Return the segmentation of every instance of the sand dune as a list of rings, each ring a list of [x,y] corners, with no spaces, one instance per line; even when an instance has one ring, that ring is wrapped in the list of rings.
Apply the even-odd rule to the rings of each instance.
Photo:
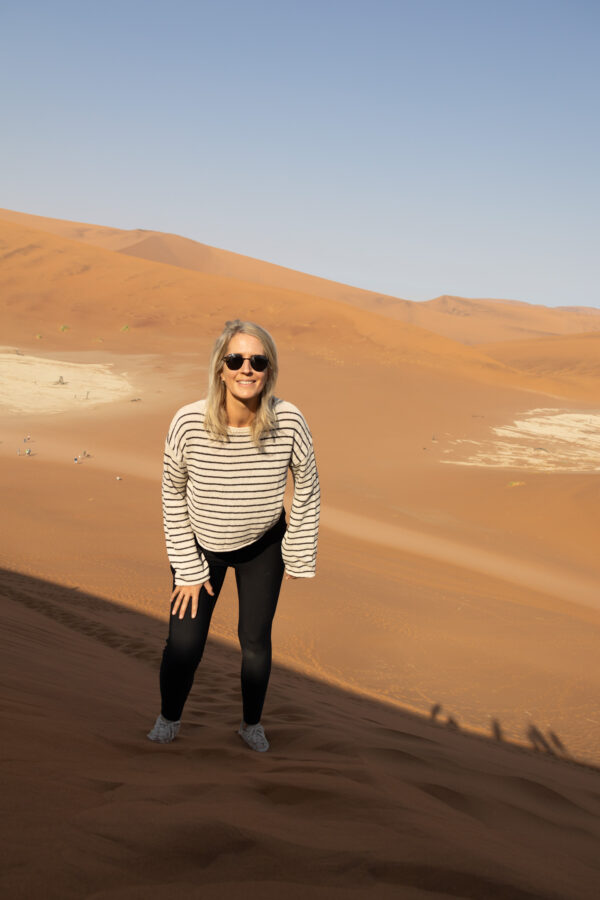
[[[478,349],[487,355],[521,372],[543,377],[558,377],[572,396],[595,397],[600,374],[600,334],[593,332],[585,332],[580,334],[555,335],[534,339],[507,341],[481,344]]]
[[[217,276],[333,300],[418,326],[438,335],[469,345],[517,339],[600,331],[600,310],[592,307],[545,307],[512,300],[465,298],[445,295],[422,303],[360,289],[211,246],[176,235],[138,229],[129,231],[42,217],[0,209],[0,219],[144,259]]]
[[[144,229],[126,230],[34,215],[4,209],[0,209],[0,219],[8,223],[12,223],[72,240],[78,241],[111,250],[118,251],[143,239],[146,234],[151,233]]]
[[[3,846],[11,852],[0,879],[3,893],[12,897],[158,897],[166,892],[179,897],[233,898],[245,881],[267,898],[294,897],[492,897],[520,899],[597,896],[600,807],[597,771],[502,743],[463,735],[439,718],[438,724],[351,695],[275,665],[270,689],[271,751],[263,756],[251,753],[237,737],[239,654],[211,639],[182,729],[174,744],[158,746],[144,739],[150,711],[156,707],[156,673],[165,634],[165,624],[88,594],[6,572],[2,577],[5,684],[8,694],[4,798],[12,813]]]
[[[564,377],[588,377],[597,379],[600,374],[600,333],[583,333],[570,335],[546,337],[534,340],[506,341],[482,345],[480,349],[488,355],[517,369],[542,374],[550,373]]]
[[[407,323],[389,320],[372,312],[323,298],[176,268],[165,264],[128,258],[117,253],[0,220],[0,240],[4,249],[0,285],[8,326],[5,339],[15,344],[40,339],[51,349],[67,345],[74,331],[77,348],[99,344],[104,349],[151,351],[174,338],[175,332],[213,335],[234,312],[241,318],[260,318],[265,326],[278,333],[285,347],[327,360],[335,366],[351,366],[355,357],[393,367],[434,367],[454,375],[521,391],[544,392],[551,396],[573,396],[573,385],[550,376],[518,372],[475,349]]]
[[[502,342],[524,339],[544,338],[554,335],[565,335],[600,331],[600,310],[593,307],[550,307],[511,300],[465,298],[446,295],[415,305],[411,321],[433,332],[470,345],[485,345],[486,351],[491,341],[495,346]]]
[[[124,230],[48,218],[0,209],[0,219],[56,235],[151,261],[163,263],[206,274],[232,278],[262,286],[274,287],[351,304],[397,318],[406,318],[397,311],[413,305],[411,301],[371,292],[211,246],[176,235],[140,229]]]
[[[177,237],[0,214],[0,288],[3,322],[0,482],[7,515],[2,518],[3,672],[8,730],[5,848],[11,851],[1,884],[8,897],[149,897],[169,891],[180,897],[234,897],[247,880],[266,897],[478,897],[519,898],[597,897],[599,812],[598,772],[582,764],[600,764],[597,510],[600,487],[590,466],[597,451],[597,335],[582,333],[533,340],[552,327],[582,331],[586,310],[555,316],[524,304],[485,301],[457,316],[454,301],[428,304],[440,319],[468,323],[450,337],[361,305],[362,299],[323,292],[320,278],[274,283],[267,265],[251,259],[236,269],[226,253],[206,247],[205,271],[190,265],[202,251]],[[165,634],[170,578],[162,534],[160,480],[164,436],[175,408],[205,395],[207,355],[225,320],[237,316],[261,321],[276,338],[282,367],[277,392],[305,411],[314,439],[324,496],[317,578],[284,585],[273,630],[274,671],[264,715],[273,750],[257,760],[233,732],[240,716],[236,596],[232,577],[226,581],[180,739],[161,748],[144,739],[158,704],[158,660]],[[74,403],[52,408],[59,374],[78,379]],[[541,437],[552,452],[545,472],[529,464]],[[19,376],[24,367],[41,372],[42,389]],[[479,348],[461,343],[486,334],[497,339]],[[523,457],[510,456],[507,444],[520,446]],[[102,402],[82,402],[109,388]],[[520,330],[524,340],[498,342]]]
[[[460,397],[448,396],[443,413],[432,403],[442,383],[434,370],[429,385],[423,377],[402,409],[402,428],[363,401],[364,435],[379,434],[379,451],[375,467],[368,440],[341,444],[335,431],[350,417],[360,386],[361,371],[338,398],[338,417],[328,415],[327,404],[310,403],[332,371],[326,362],[313,362],[308,379],[298,358],[298,371],[286,373],[284,396],[294,396],[310,414],[323,486],[323,524],[317,587],[296,584],[278,613],[276,647],[287,663],[324,680],[423,712],[436,702],[449,703],[462,725],[486,732],[488,715],[494,710],[513,739],[522,736],[529,710],[559,733],[569,750],[581,758],[594,757],[600,723],[591,726],[600,676],[594,648],[600,619],[593,603],[598,574],[596,519],[597,488],[593,475],[580,474],[548,484],[541,473],[526,473],[526,485],[512,489],[513,471],[441,467],[445,449],[444,426],[485,422],[470,417],[482,401],[467,382]],[[176,407],[196,395],[197,365],[193,355],[165,365],[157,354],[137,363],[134,355],[123,359],[123,369],[140,397],[50,416],[5,414],[0,456],[4,457],[2,491],[12,515],[2,542],[13,569],[76,585],[160,616],[169,584],[160,514],[160,476],[165,424]],[[235,642],[235,596],[230,589],[219,602],[214,621],[217,635]],[[556,684],[548,679],[548,660],[554,659],[560,641],[562,691],[569,702],[556,706]],[[395,381],[382,382],[380,397],[386,409],[394,401]],[[31,458],[17,457],[24,432],[30,433]],[[511,659],[512,677],[497,683],[508,653]],[[429,430],[434,415],[443,427],[434,443]],[[36,505],[35,520],[20,499],[28,495]],[[91,456],[78,465],[72,460],[84,447]],[[500,642],[499,621],[509,629]],[[571,666],[581,673],[574,681]],[[352,637],[358,627],[360,645]],[[565,644],[565,626],[572,636]]]

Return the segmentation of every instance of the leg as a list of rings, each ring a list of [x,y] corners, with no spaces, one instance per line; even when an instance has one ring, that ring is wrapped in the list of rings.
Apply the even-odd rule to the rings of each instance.
[[[271,669],[271,629],[283,577],[284,565],[281,554],[281,540],[275,540],[252,559],[235,565],[236,580],[239,600],[239,613],[238,634],[242,651],[241,686],[242,690],[244,722],[248,725],[259,723],[265,698]]]
[[[210,581],[214,591],[214,596],[209,595],[203,586],[200,592],[197,615],[192,619],[190,602],[183,617],[170,615],[169,632],[163,653],[159,678],[162,704],[161,713],[165,719],[179,720],[185,703],[192,686],[195,672],[203,654],[213,611],[225,577],[227,566],[210,565]]]

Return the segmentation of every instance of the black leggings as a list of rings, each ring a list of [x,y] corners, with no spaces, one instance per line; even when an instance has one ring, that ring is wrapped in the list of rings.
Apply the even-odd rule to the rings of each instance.
[[[204,586],[200,590],[197,615],[192,619],[190,600],[183,617],[170,614],[169,633],[163,653],[160,670],[161,714],[169,720],[179,720],[192,685],[196,669],[202,657],[214,608],[224,581],[228,565],[234,567],[239,599],[238,635],[242,652],[241,681],[244,721],[248,724],[255,724],[260,721],[271,669],[271,630],[284,572],[284,565],[281,553],[281,542],[286,530],[285,510],[283,509],[279,521],[256,542],[234,551],[211,551],[198,546],[207,559],[214,596],[209,595]],[[171,565],[174,590],[175,586],[174,570]]]

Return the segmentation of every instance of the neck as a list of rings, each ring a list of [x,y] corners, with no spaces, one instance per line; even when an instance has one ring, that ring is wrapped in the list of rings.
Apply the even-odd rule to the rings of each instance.
[[[226,414],[229,425],[233,427],[244,427],[250,425],[255,417],[259,402],[258,398],[254,398],[246,404],[237,398],[233,398],[228,394],[226,401]]]

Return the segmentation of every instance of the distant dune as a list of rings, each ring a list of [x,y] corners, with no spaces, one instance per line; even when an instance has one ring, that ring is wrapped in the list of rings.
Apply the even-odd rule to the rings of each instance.
[[[93,245],[120,252],[126,255],[163,263],[198,272],[301,293],[346,303],[409,321],[410,315],[399,315],[398,309],[412,306],[411,301],[387,296],[338,283],[201,243],[176,235],[138,229],[129,231],[47,218],[0,209],[0,219]]]
[[[80,241],[135,257],[217,276],[333,300],[365,309],[418,326],[434,333],[465,344],[478,344],[529,337],[542,337],[600,330],[600,310],[586,307],[545,307],[512,300],[470,299],[445,295],[422,303],[360,289],[217,248],[176,235],[138,229],[130,231],[47,218],[0,209],[0,218],[71,239]]]
[[[595,396],[596,384],[574,384],[571,378],[561,382],[549,371],[543,375],[526,368],[522,371],[464,343],[405,320],[391,319],[377,311],[314,293],[318,287],[345,288],[306,275],[313,292],[306,293],[265,283],[272,266],[251,259],[244,270],[251,281],[123,254],[125,236],[133,233],[0,211],[0,238],[4,252],[0,286],[9,324],[5,340],[22,340],[43,332],[46,342],[56,339],[59,327],[77,328],[87,341],[102,341],[111,350],[119,330],[132,329],[134,342],[143,329],[145,345],[174,327],[195,329],[197,334],[210,333],[236,309],[239,317],[268,321],[293,347],[342,365],[351,361],[356,350],[367,358],[392,365],[418,365],[444,369],[446,376],[468,377],[491,384],[559,396]],[[140,241],[141,230],[134,233],[135,246],[145,244],[167,255],[167,247],[184,247],[197,254],[198,266],[205,250],[209,261],[213,250],[176,237],[150,234]],[[502,317],[503,304],[492,303],[476,309],[475,321],[488,319],[492,308],[496,318]],[[227,261],[247,258],[214,250],[214,263],[206,268],[225,270]],[[546,310],[510,303],[508,311],[524,306],[530,319],[536,315],[545,323]],[[23,225],[22,221],[34,221],[51,232]],[[495,324],[489,332],[498,334]]]
[[[493,358],[521,371],[527,371],[542,375],[549,374],[570,377],[588,376],[595,378],[600,377],[600,333],[588,332],[583,334],[558,336],[517,341],[506,341],[480,345],[479,349]]]
[[[483,344],[510,340],[592,332],[600,332],[600,309],[577,307],[550,307],[513,300],[485,299],[469,299],[451,296],[443,296],[416,305],[412,321],[434,332],[467,344]]]
[[[554,393],[561,390],[561,384],[551,377],[522,374],[474,349],[409,323],[389,319],[371,311],[326,298],[144,260],[0,219],[0,236],[3,252],[0,286],[8,323],[6,341],[33,340],[36,334],[43,334],[45,342],[57,342],[63,326],[89,344],[100,339],[108,350],[117,346],[119,332],[131,329],[134,345],[147,348],[176,329],[195,330],[196,334],[212,333],[235,311],[239,317],[266,321],[292,347],[341,365],[352,364],[357,356],[394,367],[412,365],[444,369],[446,380],[451,374],[516,389]]]

